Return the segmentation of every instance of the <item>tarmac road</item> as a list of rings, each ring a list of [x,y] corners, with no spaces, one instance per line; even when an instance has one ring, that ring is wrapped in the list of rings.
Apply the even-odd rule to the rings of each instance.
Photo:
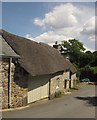
[[[33,105],[33,104],[26,108],[18,110],[10,111],[4,111],[2,114],[4,119],[5,118],[95,118],[95,105],[96,107],[95,100],[95,86],[93,85],[81,85],[81,86],[80,90],[74,91],[73,91],[71,95],[62,96],[61,98],[57,98],[49,101],[47,101]]]

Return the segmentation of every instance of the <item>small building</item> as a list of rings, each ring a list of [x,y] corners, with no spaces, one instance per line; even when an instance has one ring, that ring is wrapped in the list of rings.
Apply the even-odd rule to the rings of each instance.
[[[39,100],[45,99],[51,99],[55,97],[55,93],[60,91],[64,93],[65,89],[65,81],[67,78],[72,80],[71,85],[73,88],[74,82],[72,81],[76,79],[76,68],[68,61],[64,59],[58,51],[54,48],[50,46],[43,43],[38,43],[28,39],[9,33],[3,30],[0,30],[0,35],[1,35],[0,39],[2,42],[2,53],[0,56],[3,58],[0,61],[2,63],[2,67],[1,71],[2,75],[2,85],[3,89],[2,98],[2,108],[14,107],[18,107],[26,105]]]

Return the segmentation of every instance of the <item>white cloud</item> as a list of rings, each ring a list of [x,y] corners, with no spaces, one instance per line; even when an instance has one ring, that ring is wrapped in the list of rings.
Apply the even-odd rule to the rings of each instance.
[[[44,29],[44,33],[40,34],[40,35],[34,38],[32,36],[32,39],[33,39],[38,42],[42,42],[47,43],[47,44],[52,45],[57,41],[60,43],[61,41],[73,38],[80,40],[83,42],[87,49],[93,51],[95,38],[95,6],[94,8],[89,6],[85,3],[86,5],[79,5],[71,3],[63,3],[65,4],[58,5],[55,7],[49,12],[44,14],[44,18],[43,19],[37,18],[34,19],[34,24],[43,28],[41,29]],[[29,36],[27,37],[31,39],[31,37],[31,36]],[[91,40],[91,45],[89,45],[90,43]]]
[[[64,35],[57,34],[53,31],[48,31],[50,32],[46,32],[42,34],[41,35],[34,38],[28,35],[26,35],[26,39],[27,38],[31,40],[35,40],[33,41],[48,43],[46,44],[52,45],[56,42],[54,41],[58,41],[59,44],[60,42],[65,40],[72,39],[72,37],[67,37]]]
[[[35,39],[29,34],[28,33],[25,37],[28,39],[35,41]]]
[[[41,42],[48,44],[51,46],[53,46],[55,43],[55,41],[58,41],[58,44],[62,42],[62,41],[66,41],[70,39],[73,39],[73,37],[67,37],[64,35],[56,34],[55,32],[51,31],[47,32],[46,32],[35,38],[34,39],[31,35],[27,34],[26,37],[27,38],[34,41]],[[92,47],[92,49],[86,46],[83,47],[87,50],[84,51],[91,51],[91,52],[95,51],[95,47],[94,50]]]
[[[83,47],[86,49],[85,52],[88,51],[94,52],[95,50],[96,49],[91,49],[85,46]]]
[[[69,27],[74,26],[77,22],[77,20],[74,14],[75,14],[77,10],[76,7],[75,8],[72,4],[68,3],[66,4],[62,4],[58,6],[57,6],[50,12],[46,13],[44,19],[35,18],[34,21],[35,24],[39,26],[45,26],[43,25],[48,26],[51,28],[58,29],[58,28]]]
[[[65,36],[74,38],[79,39],[80,31],[83,29],[80,27],[75,26],[73,27],[69,27],[68,29],[66,28],[59,29],[55,30],[56,34],[65,35]]]
[[[95,35],[91,35],[89,38],[89,40],[95,42],[96,38],[95,40]]]
[[[82,29],[81,34],[86,35],[84,36],[88,36],[88,39],[91,41],[95,41],[95,16],[91,18],[87,21],[86,22],[83,27],[83,31]]]
[[[34,24],[38,25],[39,26],[44,26],[44,24],[39,18],[35,18],[34,20]]]
[[[85,34],[89,35],[90,34],[94,34],[95,30],[95,17],[90,18],[88,21],[87,20],[83,27],[83,29],[82,33]]]

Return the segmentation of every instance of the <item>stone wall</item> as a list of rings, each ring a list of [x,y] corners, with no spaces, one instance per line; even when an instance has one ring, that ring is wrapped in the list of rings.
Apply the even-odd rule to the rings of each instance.
[[[68,71],[63,73],[64,83],[64,88],[65,90],[70,88],[70,72]]]
[[[76,73],[75,73],[71,75],[71,88],[75,88],[76,86],[77,81],[76,83],[77,80]]]
[[[27,104],[27,90],[28,92],[27,87],[27,74],[24,74],[24,70],[22,68],[21,69],[19,65],[12,63],[11,64],[11,107],[13,108],[23,106]],[[0,72],[2,75],[2,88],[3,86],[2,95],[2,107],[3,109],[8,108],[8,74],[9,62],[8,64],[9,59],[4,59],[1,61],[0,62],[2,65],[2,70],[1,68]],[[20,69],[21,71],[21,72],[19,71]]]
[[[64,81],[65,79],[64,84],[66,90],[67,88],[67,90],[71,88],[75,88],[76,86],[76,79],[77,81],[76,73],[72,74],[71,75],[70,77],[70,72],[68,71],[69,72],[64,72],[63,77],[65,78]]]
[[[65,93],[68,89],[76,87],[76,81],[77,77],[76,79],[76,73],[71,75],[70,77],[70,72],[68,71],[63,73],[61,72],[53,74],[50,78],[50,99],[53,99],[54,98],[56,93],[58,92]]]
[[[0,62],[0,111],[2,108],[2,101],[1,103],[2,99],[2,76],[1,72],[2,66]],[[0,112],[0,116],[1,114],[3,112]],[[0,57],[0,59],[1,59],[1,58]]]
[[[68,71],[66,72],[64,72],[63,75],[64,79],[70,79],[70,72]]]
[[[65,79],[67,79],[68,78],[69,80],[69,74],[70,76],[69,72],[63,72],[65,73],[60,72],[58,73],[56,73],[51,76],[50,83],[50,99],[54,98],[56,93],[60,92],[63,93],[65,92]]]

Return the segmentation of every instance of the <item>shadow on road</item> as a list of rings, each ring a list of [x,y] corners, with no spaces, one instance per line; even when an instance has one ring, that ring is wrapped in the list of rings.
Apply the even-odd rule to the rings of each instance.
[[[87,104],[93,106],[97,106],[97,97],[93,96],[95,97],[75,97],[76,99],[86,101]]]

